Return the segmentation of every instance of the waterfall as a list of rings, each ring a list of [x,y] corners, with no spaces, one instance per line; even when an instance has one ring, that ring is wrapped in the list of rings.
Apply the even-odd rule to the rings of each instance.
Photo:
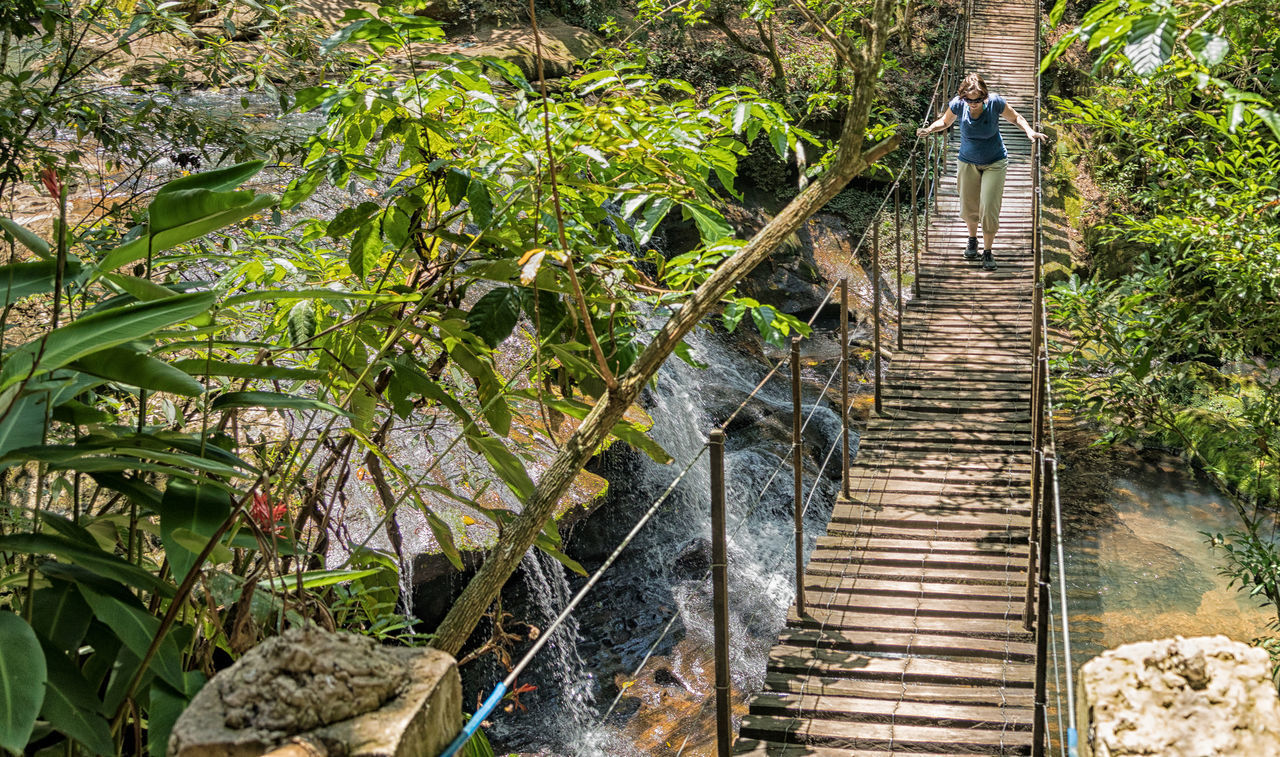
[[[635,738],[635,712],[647,708],[660,711],[669,694],[698,703],[712,692],[710,545],[710,472],[707,454],[702,454],[654,517],[573,615],[578,628],[560,630],[552,644],[563,644],[526,677],[541,688],[526,697],[529,710],[493,716],[495,746],[544,755],[642,755],[651,751]],[[786,375],[778,375],[746,407],[727,435],[726,458],[733,685],[740,690],[759,688],[768,652],[794,597],[790,388]],[[727,419],[768,370],[720,336],[700,331],[689,338],[693,355],[705,370],[674,359],[665,364],[642,403],[654,422],[650,434],[677,462],[662,466],[620,444],[604,455],[596,471],[610,481],[609,494],[597,513],[567,534],[567,551],[593,571],[691,460],[702,452],[709,431]],[[840,437],[839,415],[808,390],[804,416],[813,415],[806,431],[805,495],[818,488],[805,519],[809,550],[826,523],[836,493],[841,452],[836,446],[826,476],[818,477],[818,464]],[[536,568],[526,557],[524,595],[536,606],[510,612],[551,618],[568,597],[561,566],[542,555]],[[651,651],[653,657],[637,679],[631,675]],[[606,723],[600,718],[619,699]],[[679,720],[681,710],[673,709],[667,717]]]

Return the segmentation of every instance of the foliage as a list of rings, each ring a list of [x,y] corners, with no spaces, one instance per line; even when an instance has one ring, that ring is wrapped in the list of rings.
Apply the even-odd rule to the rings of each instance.
[[[740,86],[699,101],[687,82],[652,77],[618,61],[585,74],[562,95],[543,99],[511,68],[420,51],[440,39],[435,23],[393,9],[348,12],[347,25],[319,49],[330,52],[354,42],[373,52],[343,80],[300,91],[296,103],[326,118],[280,206],[310,217],[318,197],[341,197],[343,205],[333,216],[303,218],[288,234],[265,228],[268,214],[280,218],[276,196],[242,188],[262,177],[263,160],[231,165],[171,181],[118,219],[79,229],[67,220],[68,185],[82,155],[60,152],[44,139],[67,115],[63,95],[85,108],[93,96],[76,68],[60,83],[54,67],[31,69],[40,88],[4,90],[13,138],[3,144],[9,182],[36,175],[61,210],[51,241],[7,218],[0,222],[12,254],[0,274],[6,332],[0,378],[0,490],[5,502],[0,540],[0,634],[7,649],[27,649],[30,670],[0,665],[0,675],[47,682],[6,705],[0,744],[17,750],[77,745],[87,753],[163,752],[169,727],[206,678],[272,630],[303,622],[337,625],[403,644],[421,640],[399,609],[399,571],[406,569],[396,510],[417,510],[445,555],[456,562],[469,525],[500,529],[533,489],[528,450],[555,442],[556,425],[585,417],[605,386],[628,367],[645,343],[648,314],[669,312],[740,244],[720,211],[721,192],[733,192],[739,159],[756,140],[786,157],[814,138],[792,125],[781,107]],[[159,9],[107,13],[99,23],[66,10],[24,53],[33,62],[90,22],[121,50],[164,14]],[[699,246],[669,259],[650,248],[662,218],[678,212],[699,230]],[[340,521],[351,479],[366,481],[378,500],[367,534],[353,537]],[[803,327],[790,315],[732,297],[726,303],[774,342]],[[146,161],[150,143],[135,136],[147,116],[143,105],[113,143],[106,124],[96,133],[121,161]],[[401,424],[427,429],[431,465],[401,455]],[[637,427],[622,420],[612,433],[662,462],[670,458]],[[571,567],[552,522],[537,544]],[[420,69],[392,72],[382,54],[398,49]],[[351,556],[343,566],[326,564],[334,537]],[[436,468],[451,452],[466,473],[450,478]],[[47,305],[51,318],[32,319],[31,307]]]
[[[1218,483],[1236,506],[1241,526],[1212,538],[1235,582],[1274,608],[1277,603],[1275,576],[1280,557],[1274,546],[1275,508],[1280,501],[1277,461],[1280,439],[1280,402],[1277,398],[1280,279],[1280,156],[1270,114],[1277,92],[1269,57],[1252,55],[1253,47],[1280,42],[1277,32],[1250,21],[1224,32],[1211,60],[1192,40],[1207,23],[1230,23],[1194,5],[1162,6],[1110,2],[1085,16],[1078,34],[1102,51],[1099,64],[1125,57],[1129,62],[1096,85],[1091,99],[1055,102],[1058,113],[1084,130],[1095,146],[1089,167],[1118,209],[1090,234],[1101,243],[1128,256],[1104,263],[1116,276],[1073,281],[1050,292],[1057,319],[1071,331],[1057,364],[1069,404],[1104,426],[1110,439],[1136,439],[1177,449]],[[1179,24],[1174,49],[1158,49],[1159,65],[1140,62],[1153,48],[1135,35],[1151,35],[1151,13]]]
[[[1105,0],[1089,10],[1075,29],[1061,38],[1043,57],[1041,71],[1045,70],[1075,41],[1086,43],[1088,51],[1096,51],[1095,75],[1113,65],[1145,80],[1162,71],[1190,85],[1205,99],[1217,102],[1227,113],[1232,132],[1248,113],[1255,117],[1248,126],[1266,125],[1280,139],[1280,110],[1275,97],[1280,85],[1280,60],[1276,60],[1276,28],[1269,22],[1275,10],[1268,0],[1211,3],[1207,0]],[[1050,23],[1056,25],[1063,15],[1067,0],[1058,0],[1050,14]]]

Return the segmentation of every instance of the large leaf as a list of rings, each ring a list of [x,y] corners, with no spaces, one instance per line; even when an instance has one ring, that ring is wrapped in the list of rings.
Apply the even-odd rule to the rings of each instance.
[[[209,309],[215,301],[214,293],[203,292],[178,295],[169,298],[116,309],[80,318],[70,324],[51,331],[42,338],[23,344],[8,355],[0,375],[1,390],[33,374],[50,371],[96,352],[141,338],[161,329],[190,319]]]
[[[110,251],[99,264],[99,271],[108,272],[146,257],[149,251],[153,254],[198,238],[248,217],[276,203],[277,199],[274,194],[251,195],[247,202],[212,215],[196,219],[176,227],[159,231],[153,235],[145,234]],[[238,196],[244,193],[233,193]]]
[[[22,754],[30,737],[44,700],[47,672],[44,654],[35,632],[23,619],[11,612],[0,612],[0,749]]]
[[[58,646],[47,639],[41,638],[48,670],[45,697],[40,715],[60,732],[79,742],[94,754],[107,755],[114,752],[109,726],[104,716],[102,704],[93,688],[78,669]],[[86,605],[84,614],[90,614]]]
[[[315,303],[311,300],[304,300],[291,307],[288,313],[286,325],[290,344],[294,346],[302,346],[316,335],[317,324]]]
[[[159,189],[148,209],[149,234],[155,234],[243,206],[252,201],[254,193],[247,191],[231,191],[258,173],[266,164],[262,161],[253,161],[191,175],[169,182]]]
[[[1134,72],[1139,76],[1144,78],[1148,77],[1169,60],[1172,55],[1176,39],[1176,25],[1172,16],[1165,14],[1144,15],[1134,22],[1124,49],[1124,55],[1129,61]]]
[[[299,576],[295,574],[260,580],[258,586],[275,591],[292,591],[298,588],[300,579],[302,589],[313,589],[376,575],[381,572],[383,568],[374,568],[358,570],[324,570],[306,571]]]
[[[160,629],[160,619],[135,606],[126,603],[116,598],[99,592],[81,584],[79,589],[93,611],[95,617],[111,628],[127,649],[142,660]],[[181,653],[172,635],[168,633],[158,646],[149,667],[170,685],[180,690],[184,689]]]
[[[156,358],[141,354],[127,347],[121,346],[98,351],[70,364],[74,368],[95,376],[144,389],[167,392],[188,396],[198,396],[204,392],[204,386],[182,370]]]
[[[610,432],[611,435],[644,452],[653,460],[661,464],[669,464],[673,459],[661,446],[646,435],[643,429],[631,422],[626,420],[617,422]],[[579,420],[584,419],[592,409],[590,405],[576,400],[569,400],[544,393],[540,400],[535,389],[523,389],[516,394],[544,403],[549,407]]]
[[[160,504],[160,524],[161,538],[174,575],[180,579],[184,578],[195,563],[198,552],[175,532],[186,530],[196,535],[200,551],[232,514],[232,503],[226,491],[209,486],[203,486],[180,480],[171,480],[167,486]]]
[[[495,348],[510,335],[518,321],[521,309],[521,291],[512,287],[497,287],[483,295],[472,308],[467,317],[468,330],[480,337],[491,348]]]
[[[241,392],[229,392],[221,395],[214,399],[210,406],[211,410],[224,410],[238,408],[260,408],[306,410],[317,410],[352,417],[351,414],[333,405],[312,398],[266,391],[245,391]]]
[[[5,217],[0,217],[0,228],[38,256],[47,259],[52,256],[50,245],[40,237],[14,221]]]
[[[51,554],[90,569],[99,574],[138,588],[170,594],[172,589],[151,572],[111,554],[58,535],[46,533],[19,533],[0,536],[0,552],[11,552],[25,554]]]
[[[44,421],[47,406],[51,404],[55,409],[65,405],[84,391],[100,383],[98,379],[71,372],[58,372],[43,380],[30,381],[23,387],[13,386],[7,391],[18,397],[0,419],[0,456],[6,455],[14,449],[42,444]]]
[[[74,585],[67,581],[53,580],[50,586],[36,590],[32,606],[31,623],[34,629],[60,650],[65,652],[77,649],[83,639],[92,618],[88,607]]]
[[[54,291],[57,265],[56,261],[38,261],[35,262],[16,263],[0,266],[0,307],[6,307],[27,296]],[[64,268],[64,284],[75,283],[82,279],[84,271],[82,264],[77,261],[66,261]]]
[[[327,376],[326,372],[312,369],[294,368],[270,365],[231,362],[213,359],[189,358],[173,362],[172,366],[192,376],[207,375],[252,379],[290,381],[323,379]]]
[[[162,681],[154,682],[149,689],[148,716],[148,744],[151,757],[164,757],[173,726],[190,701],[202,686],[205,680],[203,674],[197,671],[187,672],[187,690],[180,692]]]
[[[466,434],[465,439],[471,448],[484,456],[494,470],[513,493],[523,502],[528,500],[534,492],[534,484],[519,459],[505,447],[501,440],[495,437],[476,434]]]

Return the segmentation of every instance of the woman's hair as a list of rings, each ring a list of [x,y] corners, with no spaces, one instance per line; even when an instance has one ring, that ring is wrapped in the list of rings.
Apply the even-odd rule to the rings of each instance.
[[[988,96],[989,92],[985,81],[979,73],[969,73],[961,82],[957,92],[957,96],[964,98],[970,91],[977,91],[984,97]]]

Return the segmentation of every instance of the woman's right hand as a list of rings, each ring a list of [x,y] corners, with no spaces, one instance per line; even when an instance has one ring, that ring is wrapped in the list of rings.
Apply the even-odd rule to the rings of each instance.
[[[929,127],[921,127],[916,130],[916,137],[924,137],[931,133]]]

